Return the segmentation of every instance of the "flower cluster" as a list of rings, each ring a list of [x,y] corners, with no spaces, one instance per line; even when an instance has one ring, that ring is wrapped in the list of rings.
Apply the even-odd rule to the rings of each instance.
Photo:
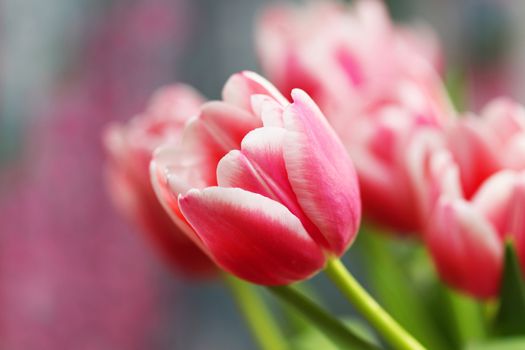
[[[502,268],[504,240],[514,239],[521,262],[525,267],[525,173],[525,113],[522,107],[507,99],[494,100],[479,115],[461,115],[453,109],[439,76],[444,64],[438,42],[428,29],[393,25],[381,1],[361,0],[351,7],[325,2],[298,7],[277,5],[263,13],[257,27],[257,46],[264,72],[276,87],[255,73],[243,72],[233,75],[225,84],[221,101],[205,102],[195,91],[181,85],[160,91],[146,112],[125,126],[110,127],[106,138],[111,157],[109,169],[111,189],[124,211],[140,222],[174,262],[185,270],[214,270],[209,260],[228,272],[257,284],[282,285],[306,279],[325,267],[328,260],[342,255],[353,241],[360,225],[362,201],[364,217],[401,235],[410,235],[425,243],[443,280],[456,288],[482,298],[497,296]]]
[[[358,1],[352,9],[329,3],[313,4],[306,8],[278,6],[268,10],[261,19],[257,41],[263,65],[269,77],[285,92],[293,86],[303,87],[315,97],[352,157],[358,171],[363,203],[363,214],[370,219],[399,233],[415,235],[425,242],[443,279],[454,287],[478,297],[492,297],[498,294],[502,266],[503,242],[510,237],[515,241],[519,256],[525,268],[525,221],[521,207],[521,170],[525,168],[524,109],[508,99],[498,99],[490,103],[479,115],[460,115],[452,108],[438,75],[442,65],[438,42],[426,31],[402,28],[391,23],[384,7],[379,1]]]
[[[433,257],[441,277],[451,285],[475,296],[483,298],[497,296],[499,289],[503,259],[503,247],[505,240],[509,239],[514,241],[521,265],[525,267],[525,219],[523,215],[525,186],[523,174],[525,155],[525,108],[507,99],[497,99],[489,103],[480,116],[468,115],[452,121],[444,131],[445,146],[443,150],[452,161],[446,165],[449,183],[448,187],[443,186],[435,204],[433,212],[424,230],[424,239]]]
[[[108,189],[117,207],[133,222],[140,226],[173,267],[191,276],[204,276],[212,274],[215,269],[211,262],[171,220],[155,196],[149,176],[149,166],[154,149],[164,143],[176,143],[179,138],[186,121],[198,112],[200,105],[206,100],[190,86],[179,84],[162,88],[155,93],[146,111],[133,119],[126,125],[115,123],[108,126],[104,136],[105,143],[110,159],[107,169]]]

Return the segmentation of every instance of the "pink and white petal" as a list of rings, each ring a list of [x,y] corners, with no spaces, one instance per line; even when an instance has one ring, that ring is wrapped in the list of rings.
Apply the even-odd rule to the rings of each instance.
[[[479,298],[486,298],[495,297],[498,293],[502,266],[503,248],[502,241],[490,223],[471,205],[467,202],[459,199],[453,200],[442,198],[437,204],[425,234],[426,244],[432,256],[437,269],[442,279],[452,286]]]
[[[200,140],[190,139],[199,143],[208,143],[207,146],[219,148],[223,154],[227,153],[230,149],[238,149],[243,138],[250,131],[263,125],[261,120],[244,110],[224,102],[216,101],[212,101],[203,105],[197,123],[199,124]],[[189,138],[194,137],[190,135]]]
[[[329,249],[336,255],[342,254],[356,235],[361,216],[361,204],[356,173],[352,163],[344,147],[333,130],[329,125],[318,107],[304,91],[295,88],[292,92],[294,103],[286,108],[283,116],[285,128],[289,131],[285,140],[283,149],[286,168],[291,186],[304,212],[317,227],[329,243]]]
[[[190,276],[211,276],[216,269],[200,248],[193,243],[184,232],[180,230],[163,208],[152,189],[150,182],[143,185],[135,183],[133,177],[123,169],[110,165],[107,169],[108,189],[115,204],[130,221],[140,227],[142,232],[146,237],[164,257],[170,265],[178,271]],[[184,225],[190,230],[190,226]]]
[[[204,251],[202,244],[198,237],[194,234],[193,230],[186,221],[180,210],[178,203],[177,196],[170,188],[165,169],[159,166],[159,163],[153,160],[150,165],[151,183],[156,196],[163,208],[177,227],[200,248]]]
[[[283,106],[267,95],[252,95],[251,99],[252,103],[252,108],[255,114],[261,117],[264,127],[283,127],[283,119],[282,115],[284,111]]]
[[[500,158],[496,153],[498,148],[498,141],[492,131],[480,120],[473,116],[467,116],[458,120],[451,126],[447,132],[448,143],[455,160],[459,164],[462,184],[466,198],[470,198],[485,179],[500,168]]]
[[[201,188],[216,185],[216,170],[219,160],[232,149],[239,149],[242,140],[249,131],[260,126],[262,122],[245,111],[233,106],[228,105],[222,102],[209,102],[204,105],[199,116],[190,120],[184,130],[181,143],[175,146],[165,147],[163,151],[156,152],[155,157],[158,166],[163,168],[169,181],[169,185],[176,195],[184,193],[191,188]]]
[[[510,138],[517,133],[525,131],[525,111],[524,107],[509,98],[504,97],[500,97],[489,102],[484,108],[481,113],[482,118],[486,122],[488,129],[497,134],[500,139],[504,141]]]
[[[409,183],[412,188],[417,204],[415,209],[418,217],[417,220],[419,224],[419,233],[424,228],[437,201],[442,196],[447,196],[447,198],[463,198],[459,169],[450,152],[442,145],[439,133],[432,130],[421,130],[413,135],[412,139],[407,148],[406,153],[406,166],[409,178]]]
[[[242,141],[241,151],[232,151],[221,159],[217,168],[217,176],[218,184],[222,187],[237,187],[252,192],[260,194],[283,204],[301,221],[306,230],[314,240],[323,246],[327,246],[327,242],[318,229],[305,214],[298,202],[289,182],[283,155],[283,144],[287,131],[281,128],[269,127],[252,130]]]
[[[221,159],[217,167],[217,182],[220,187],[233,188],[241,188],[248,191],[260,194],[269,198],[271,198],[271,191],[267,184],[257,173],[254,167],[242,152],[238,150],[231,151]]]
[[[179,197],[179,204],[182,212],[202,241],[205,248],[216,263],[227,271],[251,282],[266,285],[283,285],[306,279],[321,269],[325,263],[325,257],[321,249],[309,236],[298,219],[283,205],[266,197],[237,188],[210,187],[203,190],[191,190],[185,195]]]
[[[473,204],[480,212],[484,214],[496,229],[502,239],[509,237],[516,237],[525,235],[525,219],[523,215],[525,211],[525,172],[516,172],[507,170],[498,172],[487,180],[472,199]]]
[[[504,148],[500,154],[502,161],[503,167],[509,169],[518,170],[525,169],[525,132],[519,132],[508,138]]]
[[[237,187],[260,194],[286,204],[288,198],[296,198],[289,185],[288,181],[282,153],[282,144],[287,130],[279,128],[260,128],[252,131],[246,135],[242,142],[241,151],[232,151],[221,159],[217,168],[217,178],[219,186],[224,187]]]
[[[267,95],[271,97],[280,104],[284,106],[288,105],[289,101],[268,81],[256,73],[248,71],[242,71],[231,76],[226,83],[223,89],[222,94],[223,100],[227,103],[234,105],[247,111],[253,112],[251,106],[251,96],[257,94]]]

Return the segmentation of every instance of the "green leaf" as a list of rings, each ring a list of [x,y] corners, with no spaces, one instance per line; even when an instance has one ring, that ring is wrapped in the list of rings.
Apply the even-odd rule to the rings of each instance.
[[[327,350],[340,350],[337,346],[324,335],[320,332],[312,328],[308,328],[310,329],[305,330],[291,339],[291,350],[316,350],[320,349]]]
[[[336,346],[341,349],[366,350],[378,350],[379,346],[367,338],[366,334],[361,331],[349,326],[328,312],[309,297],[298,291],[294,286],[289,285],[287,286],[280,286],[266,287],[270,292],[284,302],[295,308],[308,322],[324,335],[324,338]],[[323,347],[318,347],[318,349],[323,349]]]
[[[483,311],[480,303],[476,300],[470,297],[454,292],[454,291],[443,286],[442,289],[442,297],[446,300],[448,305],[446,319],[452,327],[452,332],[454,332],[459,344],[465,344],[474,340],[478,341],[486,337],[486,325],[484,321]]]
[[[505,258],[504,269],[501,286],[500,299],[500,305],[494,326],[495,333],[500,336],[516,336],[525,335],[525,284],[516,253],[512,241],[507,241],[505,248]]]
[[[521,350],[525,349],[525,337],[517,337],[515,338],[510,338],[499,340],[491,341],[483,343],[474,343],[469,345],[465,350]]]

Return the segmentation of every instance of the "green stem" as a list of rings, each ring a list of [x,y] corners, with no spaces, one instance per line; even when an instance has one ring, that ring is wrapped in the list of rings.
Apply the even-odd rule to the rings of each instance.
[[[401,350],[424,350],[425,348],[405,330],[370,296],[345,267],[339,259],[330,259],[327,264],[325,271],[329,277],[345,296],[370,323],[385,339],[394,349]]]
[[[229,287],[234,297],[239,308],[242,312],[253,335],[262,350],[284,350],[288,348],[287,344],[275,320],[257,291],[252,285],[229,274],[223,274],[224,280]]]
[[[423,253],[421,245],[415,246],[413,242],[401,241],[393,237],[393,233],[387,232],[380,232],[377,227],[365,226],[366,231],[359,235],[357,243],[363,256],[367,280],[371,283],[370,286],[375,292],[374,296],[383,308],[400,324],[426,347],[435,350],[446,350],[456,347],[455,338],[448,334],[443,334],[442,321],[439,317],[447,313],[441,312],[446,309],[436,301],[442,301],[437,298],[441,294],[441,288],[436,288],[436,279],[427,255]]]
[[[378,347],[373,345],[351,329],[347,327],[344,323],[330,314],[305,295],[301,293],[291,286],[279,286],[277,287],[268,287],[268,290],[283,301],[292,306],[313,324],[315,325],[317,329],[323,333],[336,345],[345,349],[364,350],[369,350],[378,349]]]

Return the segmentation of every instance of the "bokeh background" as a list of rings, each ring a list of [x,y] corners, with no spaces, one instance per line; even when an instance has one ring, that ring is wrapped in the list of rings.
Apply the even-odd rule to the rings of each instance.
[[[254,48],[254,22],[259,10],[270,2],[260,0],[0,0],[0,348],[8,350],[37,349],[251,349],[255,347],[226,290],[217,282],[191,282],[173,276],[136,231],[115,212],[108,198],[103,178],[104,156],[100,134],[110,120],[126,120],[141,111],[152,91],[163,84],[179,81],[191,84],[209,98],[219,98],[222,85],[229,75],[242,69],[259,70]],[[391,0],[389,6],[396,21],[427,21],[441,38],[449,71],[445,78],[454,94],[459,108],[477,110],[489,98],[505,93],[525,103],[525,4],[519,0]]]

